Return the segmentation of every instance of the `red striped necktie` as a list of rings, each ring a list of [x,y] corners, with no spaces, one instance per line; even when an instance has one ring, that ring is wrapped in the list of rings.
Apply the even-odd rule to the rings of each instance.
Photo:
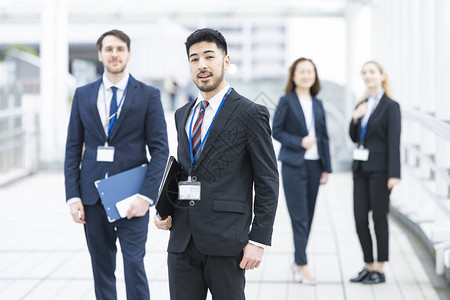
[[[200,109],[198,117],[196,121],[192,130],[192,140],[193,156],[195,157],[200,148],[201,140],[201,129],[205,112],[206,107],[209,105],[209,101],[204,100],[199,103]]]

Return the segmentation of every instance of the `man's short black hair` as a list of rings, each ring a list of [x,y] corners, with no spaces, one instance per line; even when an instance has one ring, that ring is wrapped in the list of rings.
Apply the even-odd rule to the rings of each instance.
[[[98,38],[96,45],[99,52],[100,50],[101,52],[103,44],[102,46],[103,39],[107,36],[110,35],[114,36],[118,38],[127,44],[128,51],[130,51],[130,39],[128,35],[123,32],[119,30],[114,29],[104,33]]]
[[[187,55],[189,56],[189,50],[191,46],[197,43],[204,42],[212,42],[216,44],[218,48],[224,51],[225,55],[227,55],[227,43],[223,35],[218,31],[214,29],[208,28],[201,28],[203,29],[198,29],[191,34],[187,39],[185,43]]]

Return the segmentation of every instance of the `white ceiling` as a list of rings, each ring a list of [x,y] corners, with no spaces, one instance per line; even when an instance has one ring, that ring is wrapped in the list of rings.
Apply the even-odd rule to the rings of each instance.
[[[348,3],[353,2],[366,3],[374,0],[224,0],[220,1],[214,0],[204,1],[192,0],[90,0],[1,0],[0,5],[0,21],[4,22],[11,21],[38,21],[44,4],[50,5],[57,2],[59,6],[66,3],[70,21],[80,21],[110,19],[112,17],[124,20],[134,20],[138,21],[158,17],[182,18],[211,17],[255,17],[259,18],[270,17],[317,16],[343,16]]]

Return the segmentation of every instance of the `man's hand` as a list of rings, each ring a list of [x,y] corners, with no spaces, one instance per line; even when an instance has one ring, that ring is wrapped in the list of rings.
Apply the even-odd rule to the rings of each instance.
[[[249,243],[244,247],[243,252],[243,257],[239,265],[241,269],[250,270],[255,269],[253,268],[258,268],[262,260],[263,255],[264,251],[264,248]]]
[[[316,143],[317,139],[314,137],[312,137],[308,135],[302,138],[301,146],[305,149],[307,150],[309,149]]]
[[[84,207],[81,201],[73,203],[70,206],[70,214],[71,214],[74,221],[74,222],[82,224],[86,224],[84,211]]]
[[[157,215],[155,215],[154,218],[154,223],[157,228],[163,230],[169,230],[172,226],[172,217],[170,216],[163,220]]]
[[[142,217],[146,214],[149,209],[149,202],[138,196],[137,197],[137,198],[133,200],[127,212],[127,219],[130,219],[134,217]]]

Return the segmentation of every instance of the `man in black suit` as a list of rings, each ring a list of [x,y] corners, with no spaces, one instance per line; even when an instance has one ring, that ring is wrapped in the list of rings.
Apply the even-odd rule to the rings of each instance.
[[[267,108],[252,102],[239,94],[227,84],[225,72],[230,64],[225,38],[216,30],[205,28],[196,31],[187,38],[186,47],[192,79],[200,90],[197,100],[187,104],[176,111],[175,118],[178,135],[178,159],[183,171],[181,177],[178,202],[171,217],[161,220],[156,216],[155,223],[159,229],[171,229],[168,248],[169,286],[172,300],[193,300],[206,299],[208,288],[215,300],[244,299],[245,271],[260,266],[265,246],[270,246],[279,188],[277,165],[270,134],[269,115]],[[185,186],[192,195],[184,195]]]
[[[115,274],[116,258],[116,240],[119,239],[124,260],[124,266],[127,300],[148,300],[150,296],[144,265],[145,246],[147,238],[149,217],[149,206],[157,199],[159,186],[168,155],[166,124],[158,90],[134,79],[128,72],[126,66],[131,57],[129,36],[118,30],[111,30],[101,35],[97,42],[99,60],[104,64],[104,73],[101,79],[77,89],[74,97],[68,130],[64,168],[65,176],[66,198],[73,220],[77,223],[83,224],[92,265],[97,299],[113,300],[117,299]],[[139,194],[132,203],[127,213],[127,218],[118,220],[113,223],[109,222],[95,186],[94,181],[131,169],[148,162],[147,174]],[[149,163],[146,152],[147,148],[152,156]]]

